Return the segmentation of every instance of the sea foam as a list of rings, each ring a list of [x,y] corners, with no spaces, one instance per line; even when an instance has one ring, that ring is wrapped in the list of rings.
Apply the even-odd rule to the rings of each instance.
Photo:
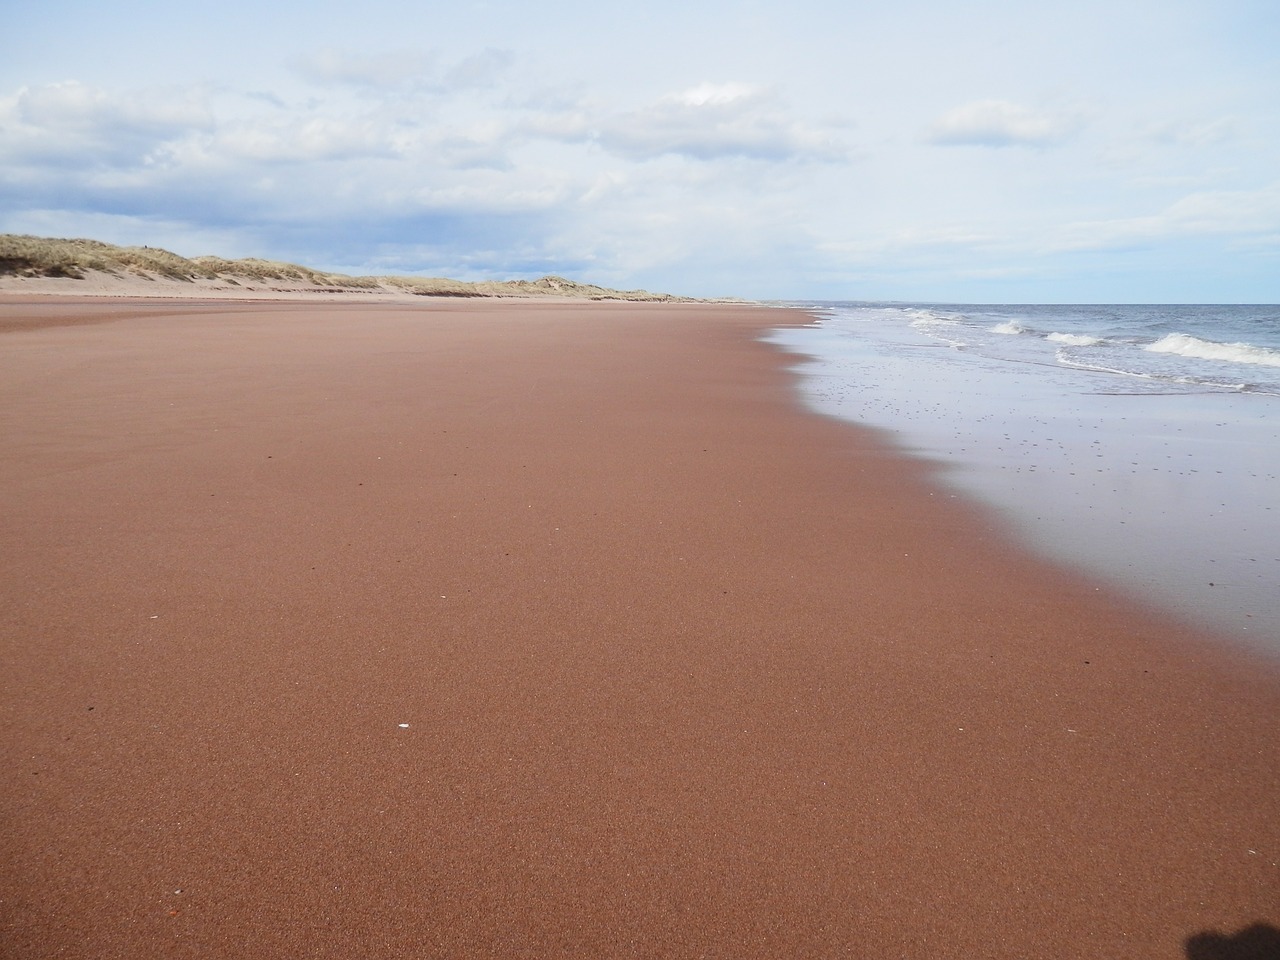
[[[1046,340],[1070,346],[1097,346],[1106,343],[1104,338],[1078,334],[1052,332],[1047,335]]]
[[[1187,334],[1173,333],[1144,348],[1150,352],[1172,354],[1193,358],[1280,367],[1280,351],[1245,343],[1222,343],[1204,340]]]
[[[960,349],[968,346],[968,340],[963,335],[964,325],[957,320],[924,310],[912,310],[906,312],[914,318],[909,321],[909,326],[924,334],[953,348]],[[957,339],[958,334],[961,338]]]

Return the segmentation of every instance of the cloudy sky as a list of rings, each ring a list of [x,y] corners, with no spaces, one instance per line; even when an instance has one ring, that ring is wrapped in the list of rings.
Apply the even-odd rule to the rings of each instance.
[[[696,294],[781,298],[1074,302],[1280,302],[1280,5],[1273,0],[876,0],[614,4],[592,0],[389,3],[274,0],[185,6],[132,0],[47,0],[9,10],[0,44],[0,231],[163,246],[186,255],[263,256],[356,273],[420,273],[470,279],[563,275],[604,284]]]

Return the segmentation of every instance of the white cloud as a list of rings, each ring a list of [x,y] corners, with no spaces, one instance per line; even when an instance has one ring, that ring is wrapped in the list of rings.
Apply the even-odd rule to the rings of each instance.
[[[75,80],[38,87],[22,87],[14,101],[14,107],[20,119],[34,127],[53,127],[67,129],[91,129],[97,133],[108,127],[160,132],[189,125],[207,125],[210,121],[209,110],[190,96],[159,96],[153,91],[144,96],[120,98]]]
[[[214,123],[211,109],[199,94],[191,91],[140,91],[133,96],[117,95],[73,81],[19,89],[15,95],[0,101],[0,127],[6,135],[0,141],[0,155],[21,162],[92,167],[123,165],[143,162],[165,144],[192,131],[209,130]]]
[[[731,82],[720,84],[704,83],[698,86],[665,98],[668,101],[673,101],[689,107],[721,106],[758,97],[761,91],[748,84]]]
[[[309,82],[328,86],[347,87],[367,95],[392,92],[406,89],[448,91],[489,88],[495,85],[515,61],[514,52],[490,48],[465,57],[450,65],[445,65],[437,52],[416,49],[403,49],[370,54],[356,54],[334,49],[324,50],[295,59],[293,66],[296,73]]]
[[[509,50],[488,49],[477,54],[464,58],[446,71],[443,84],[450,89],[488,88],[496,84],[516,60],[515,55]]]
[[[516,128],[521,134],[538,139],[545,139],[571,143],[583,142],[590,139],[595,126],[592,116],[586,109],[572,107],[570,108],[536,112],[522,120]]]
[[[859,263],[907,259],[947,251],[990,248],[997,243],[997,238],[989,234],[958,226],[946,227],[941,226],[925,228],[918,227],[900,228],[878,236],[855,241],[830,242],[818,245],[818,249],[839,261]]]
[[[436,70],[437,58],[432,53],[414,49],[386,51],[371,55],[359,55],[328,48],[296,59],[294,66],[298,73],[312,82],[370,88],[389,88],[430,76]]]
[[[798,122],[775,98],[762,88],[740,83],[704,84],[663,98],[638,110],[606,117],[595,132],[598,143],[610,152],[632,159],[651,159],[668,153],[700,160],[735,157],[777,161],[792,159],[838,159],[844,152],[829,135]]]
[[[970,145],[994,147],[1019,146],[1044,146],[1061,141],[1075,131],[1079,124],[1078,118],[1063,114],[1039,113],[1008,101],[991,99],[974,101],[955,108],[936,120],[929,133],[929,141],[942,145]]]
[[[1201,147],[1220,144],[1234,139],[1239,135],[1240,121],[1238,117],[1228,116],[1206,121],[1168,121],[1151,125],[1145,131],[1148,138],[1160,143],[1179,146]]]
[[[411,193],[410,198],[419,208],[435,211],[468,211],[486,213],[517,213],[547,210],[564,203],[571,196],[566,184],[551,182],[520,184],[510,183],[504,184],[488,179],[479,178],[468,182],[460,182],[444,187],[424,187]]]
[[[590,143],[625,161],[649,161],[665,156],[706,162],[738,158],[769,162],[800,160],[836,161],[849,155],[834,133],[844,125],[834,120],[818,126],[801,121],[775,94],[759,86],[733,82],[717,84],[706,83],[664,96],[641,107],[627,111],[613,111],[587,99],[552,95],[543,102],[527,98],[518,105],[526,113],[510,127],[511,137],[574,144]]]
[[[282,123],[263,120],[226,125],[209,144],[209,151],[217,155],[244,160],[275,163],[282,162],[312,162],[396,156],[397,152],[391,133],[385,126],[372,119],[313,116],[306,118],[291,119]]]
[[[1089,221],[1070,224],[1062,230],[1053,250],[1083,250],[1115,248],[1195,235],[1263,235],[1280,230],[1280,180],[1260,189],[1203,191],[1186,196],[1156,214],[1146,216]]]

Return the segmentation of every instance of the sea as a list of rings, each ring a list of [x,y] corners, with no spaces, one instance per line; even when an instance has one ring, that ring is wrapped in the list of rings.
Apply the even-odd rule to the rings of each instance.
[[[997,513],[1028,547],[1059,563],[1088,572],[1135,599],[1267,653],[1280,656],[1280,305],[983,305],[883,302],[793,302],[813,316],[812,324],[777,328],[766,339],[796,355],[803,397],[815,411],[879,428],[901,449],[935,464],[938,481],[955,496],[975,500]]]

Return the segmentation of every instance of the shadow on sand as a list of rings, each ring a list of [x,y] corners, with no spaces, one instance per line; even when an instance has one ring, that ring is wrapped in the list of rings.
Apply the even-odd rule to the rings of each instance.
[[[1233,935],[1226,935],[1215,932],[1200,933],[1188,938],[1185,945],[1187,960],[1280,960],[1280,930],[1266,924],[1258,923],[1243,929]]]

